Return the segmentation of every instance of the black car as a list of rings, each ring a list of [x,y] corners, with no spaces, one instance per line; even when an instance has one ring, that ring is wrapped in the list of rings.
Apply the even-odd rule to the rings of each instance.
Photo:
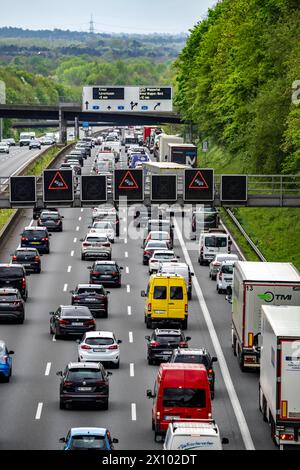
[[[62,218],[63,220],[64,216],[61,216],[59,212],[47,210],[43,210],[45,211],[42,211],[38,219],[37,224],[40,227],[45,227],[50,231],[57,231],[62,232],[63,230],[63,223]]]
[[[123,270],[123,267],[119,266],[117,262],[113,261],[95,261],[92,266],[87,266],[90,271],[90,284],[96,284],[109,285],[114,286],[121,287],[121,270]]]
[[[26,227],[21,234],[21,247],[32,247],[37,249],[39,253],[43,253],[50,254],[50,243],[49,238],[52,234],[48,232],[47,227]]]
[[[75,150],[80,150],[82,152],[83,156],[85,159],[89,156],[90,158],[91,154],[91,148],[84,143],[80,143],[80,142],[75,146]]]
[[[148,342],[147,349],[147,354],[148,364],[151,365],[156,362],[169,361],[170,357],[172,356],[173,350],[179,347],[182,348],[188,348],[188,341],[192,340],[190,336],[185,337],[184,333],[179,329],[155,329],[151,336],[145,336],[145,338]]]
[[[80,336],[89,331],[94,331],[96,328],[96,322],[93,316],[88,307],[83,306],[69,305],[65,306],[61,305],[55,312],[50,312],[51,317],[50,320],[50,334],[54,334],[56,339],[61,337],[65,337],[69,335],[76,335]]]
[[[20,264],[0,264],[0,288],[9,288],[18,289],[20,293],[22,298],[26,301],[28,296],[28,292],[26,278],[26,272],[24,266]]]
[[[60,409],[65,409],[66,405],[76,403],[82,404],[84,403],[88,404],[101,405],[102,408],[107,410],[109,403],[109,381],[108,377],[113,374],[110,372],[106,371],[101,363],[69,363],[64,372],[58,370],[57,375],[61,377],[60,388]]]
[[[11,263],[14,264],[19,264],[23,265],[26,271],[32,271],[37,273],[41,273],[41,256],[36,248],[17,248],[13,254],[11,254],[12,258]]]
[[[180,346],[178,349],[174,350],[169,362],[176,363],[182,363],[203,364],[207,370],[211,393],[212,398],[214,398],[215,382],[215,375],[213,367],[213,363],[218,361],[216,357],[212,357],[207,350],[202,348],[198,349],[193,348],[183,349]]]
[[[101,317],[107,318],[108,314],[108,295],[110,292],[105,290],[102,285],[84,284],[78,284],[75,290],[69,291],[72,293],[72,297],[71,301],[72,305],[78,305],[88,307],[92,314],[96,317],[103,316]]]
[[[10,288],[0,288],[0,320],[10,321],[14,321],[17,323],[21,324],[24,322],[25,314],[25,305],[23,300],[18,289]]]

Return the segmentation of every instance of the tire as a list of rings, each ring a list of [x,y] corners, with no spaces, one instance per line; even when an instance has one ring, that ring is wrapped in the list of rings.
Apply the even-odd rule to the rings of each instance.
[[[182,321],[182,329],[185,330],[187,329],[188,325],[188,320],[186,317],[186,319]]]
[[[10,376],[6,376],[8,377],[4,376],[3,378],[3,382],[5,383],[9,383],[10,379]]]
[[[247,370],[245,366],[244,367],[243,354],[239,351],[238,357],[239,365],[241,372],[246,372]]]
[[[232,344],[233,352],[234,356],[237,356],[236,348],[237,346],[237,340],[235,335],[234,334],[233,341],[233,346]]]
[[[108,410],[109,406],[109,401],[107,400],[104,404],[103,402],[102,409],[104,410]]]
[[[188,300],[192,300],[192,292],[188,292]]]
[[[152,329],[152,322],[151,318],[148,318],[147,316],[146,321],[146,325],[147,329]]]
[[[23,324],[24,322],[24,316],[18,319],[17,320],[17,324]]]
[[[55,332],[54,336],[56,340],[61,338],[61,335],[60,335],[56,333]]]
[[[112,366],[116,369],[119,369],[120,365],[120,361],[119,359],[118,363],[117,363]]]
[[[154,364],[154,360],[149,358],[148,359],[148,365],[153,365]]]
[[[108,312],[106,309],[106,313],[105,311],[102,317],[103,318],[108,318]]]
[[[152,431],[155,431],[155,424],[153,418],[152,421]]]
[[[148,264],[147,261],[146,262],[143,258],[143,265],[147,265]]]
[[[83,260],[85,260],[85,255],[83,254],[81,254],[81,260],[85,261]]]
[[[35,271],[37,273],[35,274],[40,274],[41,272],[41,268]]]
[[[61,400],[60,400],[59,404],[59,408],[62,410],[64,410],[66,407],[65,403]]]
[[[216,280],[216,276],[211,275],[210,277],[212,281],[215,281]]]
[[[268,422],[267,415],[267,403],[265,398],[263,394],[262,404],[262,408],[263,420],[264,422]]]

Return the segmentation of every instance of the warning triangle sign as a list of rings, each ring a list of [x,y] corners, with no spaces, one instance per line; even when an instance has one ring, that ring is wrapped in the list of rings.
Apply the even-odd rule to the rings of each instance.
[[[129,190],[134,189],[139,189],[139,187],[133,175],[130,171],[127,171],[122,180],[119,186],[119,189]]]
[[[195,175],[189,186],[189,189],[195,189],[200,190],[205,189],[209,189],[209,187],[205,179],[200,170],[195,174]]]
[[[59,171],[57,171],[50,184],[48,188],[48,190],[68,190],[69,188],[67,184]]]

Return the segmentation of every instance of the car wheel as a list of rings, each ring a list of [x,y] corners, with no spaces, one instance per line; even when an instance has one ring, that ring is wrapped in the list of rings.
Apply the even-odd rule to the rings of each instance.
[[[119,369],[120,365],[120,359],[118,362],[114,364],[114,368],[117,369]]]
[[[109,406],[109,401],[107,400],[104,404],[103,402],[102,409],[104,410],[108,410]]]
[[[148,264],[147,261],[146,262],[143,258],[143,265],[147,265]]]
[[[108,311],[106,310],[103,315],[103,318],[108,318]]]
[[[192,292],[188,292],[188,300],[192,300]]]
[[[53,336],[53,331],[51,325],[50,326],[49,331],[51,336],[52,334]]]
[[[10,376],[4,376],[3,378],[3,382],[6,383],[8,383],[10,380]]]
[[[187,317],[186,319],[182,321],[182,329],[185,330],[186,330],[188,325],[188,322]]]
[[[156,430],[155,429],[155,424],[153,418],[152,420],[152,431]]]
[[[85,255],[83,254],[81,254],[81,260],[85,260]]]
[[[23,324],[24,322],[24,316],[22,317],[17,320],[17,324]]]
[[[146,321],[146,325],[147,329],[151,329],[152,327],[152,322],[151,318],[148,318],[147,316]]]
[[[61,338],[61,335],[60,335],[56,333],[55,332],[55,336],[54,334],[56,340]]]
[[[154,360],[149,358],[148,359],[148,365],[153,365],[154,364]]]
[[[59,408],[62,410],[66,408],[66,405],[65,404],[61,399],[59,403]]]

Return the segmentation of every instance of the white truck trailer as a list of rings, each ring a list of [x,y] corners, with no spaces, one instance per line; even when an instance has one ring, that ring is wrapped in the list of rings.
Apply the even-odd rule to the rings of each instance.
[[[296,268],[290,263],[260,262],[249,262],[239,261],[235,263],[234,272],[232,294],[232,345],[234,354],[238,357],[239,364],[242,372],[249,368],[260,368],[261,305],[277,305],[300,306],[300,275]]]
[[[268,306],[264,305],[261,307],[262,313],[262,336],[261,359],[259,390],[259,408],[263,415],[264,420],[270,424],[272,438],[275,444],[282,449],[286,446],[296,445],[300,446],[300,306]]]
[[[158,137],[158,143],[157,141],[158,148],[154,150],[154,155],[159,162],[168,162],[169,160],[169,144],[174,143],[179,144],[183,144],[184,140],[182,137],[175,135],[160,134]]]

